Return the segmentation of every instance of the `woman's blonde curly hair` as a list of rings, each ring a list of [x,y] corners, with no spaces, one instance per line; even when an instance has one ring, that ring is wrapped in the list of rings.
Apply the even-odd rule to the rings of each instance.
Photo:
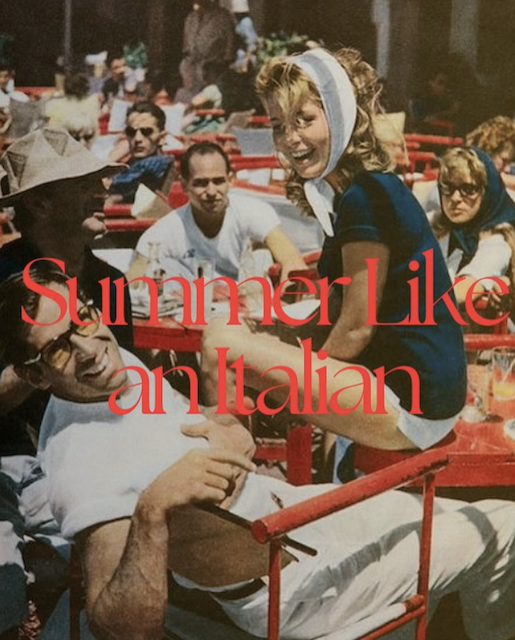
[[[440,161],[440,170],[438,180],[440,184],[450,180],[452,175],[456,173],[458,174],[469,173],[471,179],[476,186],[482,191],[486,188],[487,180],[487,174],[484,164],[473,149],[462,147],[453,147],[445,152]]]
[[[505,116],[497,116],[482,123],[466,136],[466,144],[469,146],[475,146],[485,151],[488,155],[493,156],[506,150],[510,152],[513,158],[515,154],[515,123],[513,119]]]
[[[357,119],[351,139],[337,165],[340,191],[345,191],[358,173],[364,170],[373,171],[386,171],[391,169],[391,157],[375,131],[374,119],[376,115],[384,113],[379,101],[381,89],[376,71],[362,59],[361,53],[352,48],[343,48],[331,54],[346,71],[354,88],[357,106]],[[294,58],[275,57],[269,60],[263,65],[256,79],[256,88],[258,95],[264,104],[273,99],[277,101],[287,121],[294,122],[303,103],[309,99],[322,106],[319,94],[314,84],[302,70],[294,64]],[[287,196],[306,213],[311,213],[311,209],[305,197],[303,187],[304,180],[290,168],[286,186]]]

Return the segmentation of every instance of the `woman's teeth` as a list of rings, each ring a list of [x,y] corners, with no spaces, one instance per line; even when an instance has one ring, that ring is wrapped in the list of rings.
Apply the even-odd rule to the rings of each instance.
[[[296,161],[301,161],[306,159],[310,156],[312,152],[310,151],[303,151],[299,152],[293,152],[291,153],[291,157]]]

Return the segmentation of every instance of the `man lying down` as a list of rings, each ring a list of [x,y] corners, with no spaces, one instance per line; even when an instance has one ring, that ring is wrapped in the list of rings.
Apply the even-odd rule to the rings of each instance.
[[[77,301],[79,325],[71,321],[67,279],[61,272],[32,269],[31,278],[67,302],[63,315],[55,301],[26,287],[20,274],[0,287],[0,354],[29,383],[52,392],[40,435],[39,454],[49,480],[51,506],[65,536],[76,541],[81,558],[86,588],[86,607],[91,628],[98,639],[160,638],[167,605],[167,572],[170,564],[182,585],[208,590],[238,627],[265,638],[268,600],[265,557],[226,520],[192,505],[214,505],[251,520],[329,490],[332,485],[294,487],[273,478],[257,475],[250,459],[252,449],[241,427],[206,422],[196,430],[192,425],[204,418],[187,414],[188,402],[166,385],[163,391],[163,414],[143,413],[135,372],[144,365],[130,353],[119,348],[110,330],[99,321],[99,312],[84,299]],[[318,551],[314,557],[293,549],[287,555],[281,578],[281,638],[323,638],[415,593],[419,546],[420,498],[394,490],[302,528],[291,537]],[[515,505],[494,499],[473,504],[437,499],[430,582],[433,603],[447,593],[459,591],[467,633],[474,639],[505,639],[515,634],[515,565],[514,561]],[[117,390],[118,411],[111,411],[108,399]],[[395,637],[413,637],[412,627],[397,630]],[[21,306],[38,325],[19,318]]]

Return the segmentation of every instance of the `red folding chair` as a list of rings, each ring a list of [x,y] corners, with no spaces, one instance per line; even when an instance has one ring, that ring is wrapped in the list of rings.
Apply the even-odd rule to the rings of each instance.
[[[250,529],[258,542],[270,544],[268,640],[279,640],[280,621],[279,614],[281,567],[281,537],[308,523],[392,489],[422,481],[424,489],[423,510],[421,525],[418,584],[416,593],[407,600],[393,604],[366,623],[362,621],[352,629],[341,630],[330,638],[336,640],[344,630],[347,637],[364,640],[372,640],[388,633],[413,620],[417,621],[416,640],[425,640],[427,621],[433,507],[435,490],[435,473],[447,466],[447,456],[438,450],[425,452],[381,471],[359,479],[348,484],[255,521]]]
[[[391,605],[373,617],[332,635],[330,640],[336,640],[344,630],[347,638],[372,640],[388,633],[413,620],[417,623],[417,640],[424,640],[427,624],[432,523],[435,486],[435,474],[446,466],[448,457],[437,451],[429,451],[389,468],[312,498],[255,521],[251,525],[252,534],[258,542],[270,545],[268,640],[279,640],[280,619],[279,608],[281,569],[281,537],[304,525],[389,490],[402,487],[415,482],[423,482],[424,490],[420,535],[419,570],[416,594],[405,600]],[[82,588],[79,563],[75,552],[72,564],[73,577],[70,600],[70,640],[80,640],[80,612],[82,608]],[[189,628],[187,637],[175,632],[172,619],[172,629],[164,635],[184,640],[195,637]],[[238,631],[231,628],[231,638],[238,638]],[[198,640],[206,636],[200,635]]]

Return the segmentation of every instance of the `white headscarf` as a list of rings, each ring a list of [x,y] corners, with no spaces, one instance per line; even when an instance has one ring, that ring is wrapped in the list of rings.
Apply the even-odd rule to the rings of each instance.
[[[313,49],[298,55],[290,57],[288,61],[297,66],[305,73],[317,88],[328,123],[330,138],[330,155],[329,160],[321,176],[308,180],[304,184],[304,191],[307,199],[322,227],[327,236],[334,236],[330,213],[332,213],[335,193],[331,186],[324,180],[336,167],[351,138],[354,129],[357,113],[356,101],[352,84],[345,70],[331,54],[323,49]]]

